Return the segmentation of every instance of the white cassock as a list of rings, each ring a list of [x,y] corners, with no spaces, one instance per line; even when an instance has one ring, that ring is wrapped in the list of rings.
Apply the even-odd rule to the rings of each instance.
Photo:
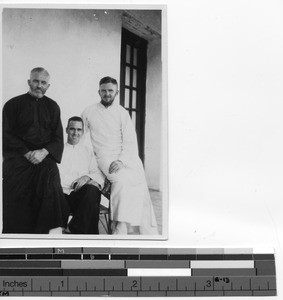
[[[90,132],[91,141],[97,160],[100,169],[112,183],[111,188],[111,203],[112,221],[126,222],[129,228],[138,226],[139,232],[141,234],[149,235],[158,234],[156,220],[149,193],[142,163],[138,155],[138,150],[136,133],[131,119],[128,112],[120,105],[114,101],[112,105],[106,108],[101,103],[97,103],[85,109],[82,115],[85,126],[85,132]],[[110,164],[117,160],[122,161],[125,167],[116,173],[110,174],[108,172]]]
[[[95,181],[102,187],[104,183],[104,177],[99,169],[94,155],[92,150],[88,147],[84,145],[80,144],[74,145],[70,145],[69,143],[65,143],[62,157],[61,162],[58,167],[60,173],[61,183],[64,193],[69,195],[73,191],[72,184],[74,181],[82,176],[86,175]]]

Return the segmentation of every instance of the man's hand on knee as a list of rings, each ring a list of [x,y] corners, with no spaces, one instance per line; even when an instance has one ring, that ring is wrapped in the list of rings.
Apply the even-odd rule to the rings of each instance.
[[[72,187],[73,187],[75,192],[77,191],[83,186],[88,183],[91,179],[89,176],[85,175],[77,179],[72,183]]]
[[[92,185],[96,187],[100,190],[101,190],[101,186],[94,180],[91,179],[87,184],[90,185]]]
[[[109,170],[109,174],[116,173],[120,170],[124,168],[124,163],[123,165],[122,161],[118,160],[114,161],[110,164]]]
[[[29,157],[29,161],[34,164],[38,164],[42,162],[48,154],[49,153],[46,149],[42,148],[44,149],[35,150],[31,152]]]

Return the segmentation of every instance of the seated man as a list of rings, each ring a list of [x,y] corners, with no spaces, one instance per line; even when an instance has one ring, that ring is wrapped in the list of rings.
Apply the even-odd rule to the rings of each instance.
[[[96,103],[85,109],[82,115],[85,124],[86,132],[89,131],[92,144],[97,160],[99,168],[111,183],[111,217],[113,228],[113,234],[125,235],[127,234],[158,235],[157,225],[155,216],[147,185],[143,166],[138,154],[137,139],[133,123],[127,110],[123,108],[115,98],[118,94],[118,85],[116,79],[109,77],[105,77],[100,80],[99,89],[100,102]]]
[[[60,108],[56,102],[45,95],[50,85],[50,74],[44,69],[40,67],[31,70],[28,82],[29,92],[13,98],[6,102],[3,108],[3,227],[3,233],[62,234],[62,229],[66,226],[69,213],[69,208],[62,191],[57,164],[61,159],[63,148],[63,130],[60,115]]]
[[[104,182],[104,177],[98,168],[96,160],[91,149],[79,143],[83,134],[83,120],[79,117],[71,117],[68,121],[66,132],[68,136],[64,149],[61,164],[58,165],[61,179],[61,183],[64,194],[69,204],[73,216],[65,233],[84,234],[98,234],[99,211],[101,196],[100,190]]]

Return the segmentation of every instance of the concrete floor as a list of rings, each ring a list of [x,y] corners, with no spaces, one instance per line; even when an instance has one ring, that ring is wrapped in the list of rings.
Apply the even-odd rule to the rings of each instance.
[[[148,190],[150,191],[150,195],[152,202],[155,214],[158,227],[159,234],[163,233],[162,232],[162,193],[158,191],[154,190]],[[99,230],[100,234],[106,234],[106,232],[102,224],[102,222],[103,222],[105,226],[105,222],[103,218],[100,223],[99,221]],[[106,198],[102,197],[101,203],[106,206],[107,206],[109,202],[108,201]]]

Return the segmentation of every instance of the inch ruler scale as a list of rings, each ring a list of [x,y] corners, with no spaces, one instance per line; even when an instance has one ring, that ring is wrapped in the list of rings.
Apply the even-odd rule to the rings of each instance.
[[[181,248],[21,248],[0,248],[0,296],[85,296],[142,297],[164,297],[225,296],[276,296],[276,278],[274,253],[257,253],[251,249],[203,249]]]

